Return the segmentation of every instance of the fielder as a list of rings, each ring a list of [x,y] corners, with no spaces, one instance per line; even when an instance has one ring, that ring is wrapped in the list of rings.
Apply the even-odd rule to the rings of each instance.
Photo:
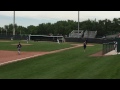
[[[57,39],[57,43],[60,44],[59,39]]]
[[[27,44],[29,40],[27,36],[27,38],[26,42],[27,40]]]
[[[19,44],[17,46],[18,51],[18,55],[20,55],[21,51],[20,53],[22,45],[21,45],[19,41]]]

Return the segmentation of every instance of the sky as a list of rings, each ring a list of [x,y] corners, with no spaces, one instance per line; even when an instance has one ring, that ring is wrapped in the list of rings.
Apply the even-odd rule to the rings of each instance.
[[[32,25],[36,26],[42,23],[56,23],[57,21],[66,20],[71,20],[78,21],[78,11],[15,11],[15,22],[16,24],[22,26],[26,27],[30,25]],[[90,20],[94,20],[96,19],[97,21],[100,20],[108,19],[113,20],[113,18],[120,18],[120,11],[79,11],[79,20],[80,22],[90,19]],[[0,11],[0,27],[4,27],[4,25],[8,25],[13,23],[13,13],[14,11]]]

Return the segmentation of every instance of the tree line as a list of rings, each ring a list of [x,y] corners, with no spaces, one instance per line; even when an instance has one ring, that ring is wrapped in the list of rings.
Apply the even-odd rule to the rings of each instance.
[[[74,30],[78,30],[78,22],[71,20],[66,20],[68,21],[61,20],[63,21],[56,21],[58,22],[51,24],[53,23],[44,23],[40,24],[37,26],[31,25],[26,27],[22,26],[17,26],[19,25],[15,24],[15,31],[16,35],[24,35],[28,34],[35,35],[50,35],[48,34],[57,35],[69,35],[70,32]],[[95,20],[90,20],[90,19],[80,22],[79,21],[80,30],[96,31],[97,31],[97,36],[99,36],[110,35],[115,34],[120,32],[119,28],[120,30],[120,18],[115,18],[112,20],[107,19],[103,20],[98,20],[97,22],[95,18]],[[13,24],[8,24],[10,25],[5,25],[4,27],[0,27],[1,32],[0,33],[1,34],[12,35],[13,33]]]

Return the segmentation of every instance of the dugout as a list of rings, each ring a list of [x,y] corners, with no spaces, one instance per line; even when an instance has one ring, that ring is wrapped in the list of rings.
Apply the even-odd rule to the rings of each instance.
[[[114,42],[110,42],[106,43],[103,43],[103,48],[102,53],[103,55],[115,49],[114,46]]]
[[[117,41],[117,52],[120,52],[120,38],[116,38],[115,41]]]
[[[56,42],[57,40],[57,38],[60,42],[64,42],[64,37],[62,36],[54,36],[42,35],[29,35],[29,40],[38,41],[52,41]]]

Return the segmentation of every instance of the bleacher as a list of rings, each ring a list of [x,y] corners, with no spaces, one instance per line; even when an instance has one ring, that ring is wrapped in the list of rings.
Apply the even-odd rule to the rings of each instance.
[[[109,39],[118,37],[118,34],[113,34],[115,35],[107,35],[106,38]]]
[[[97,34],[97,31],[89,31],[89,38],[95,38]]]
[[[95,38],[97,34],[97,31],[87,31],[87,29],[84,33],[83,39],[84,38]]]
[[[83,39],[84,38],[88,38],[89,34],[88,36],[88,32],[87,29],[84,33]]]
[[[69,37],[74,38],[82,38],[83,34],[83,31],[85,30],[79,30],[79,32],[78,34],[78,30],[73,30],[69,35]]]

